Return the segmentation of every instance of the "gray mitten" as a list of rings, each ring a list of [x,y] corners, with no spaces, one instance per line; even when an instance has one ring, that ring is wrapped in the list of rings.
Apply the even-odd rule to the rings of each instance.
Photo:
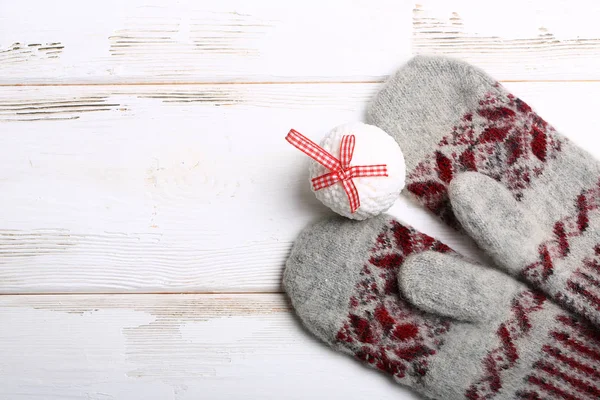
[[[501,268],[525,280],[532,286],[548,294],[563,305],[600,326],[600,164],[589,154],[558,133],[526,104],[506,91],[500,84],[480,70],[464,62],[438,57],[416,57],[392,76],[373,101],[368,111],[368,122],[378,126],[395,138],[405,153],[407,169],[407,190],[428,208],[452,226],[464,228]]]
[[[600,395],[600,373],[597,368],[600,357],[600,336],[575,317],[547,300],[543,294],[533,291],[499,271],[469,262],[441,243],[384,215],[362,222],[339,218],[322,221],[304,230],[297,239],[284,271],[284,286],[295,310],[308,330],[335,349],[354,356],[369,365],[390,374],[397,382],[411,387],[428,397],[442,399],[597,399]]]

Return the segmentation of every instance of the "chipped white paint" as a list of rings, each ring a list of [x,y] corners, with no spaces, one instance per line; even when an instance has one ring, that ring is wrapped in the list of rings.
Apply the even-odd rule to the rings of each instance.
[[[301,327],[291,313],[283,295],[138,295],[0,296],[0,399],[27,400],[40,396],[49,400],[77,399],[86,400],[132,399],[159,400],[223,399],[324,399],[337,398],[352,399],[371,398],[397,400],[418,399],[415,395],[395,384],[388,377],[369,369],[313,340]]]
[[[243,399],[417,398],[388,379],[320,345],[302,330],[282,295],[250,292],[278,292],[284,260],[300,228],[328,213],[308,189],[307,160],[282,139],[291,126],[316,139],[337,124],[362,119],[363,109],[383,78],[414,53],[440,53],[466,58],[503,80],[600,80],[599,8],[593,0],[573,2],[508,0],[497,4],[475,4],[470,1],[314,0],[278,5],[269,0],[188,0],[74,1],[44,2],[24,0],[0,4],[0,194],[0,326],[0,399]],[[600,82],[525,82],[506,85],[570,138],[600,157],[600,144],[592,118],[600,92]],[[403,198],[391,209],[392,214],[477,259],[474,247]],[[139,295],[131,292],[248,292],[244,294]],[[49,295],[49,293],[123,292],[128,294]]]
[[[279,291],[282,266],[296,235],[306,224],[329,212],[309,191],[307,160],[283,139],[291,126],[316,139],[341,122],[361,119],[364,105],[377,88],[377,84],[314,84],[272,85],[192,85],[174,88],[160,86],[72,87],[5,87],[0,89],[0,115],[4,116],[2,131],[0,191],[11,195],[2,197],[0,211],[0,293],[83,292]],[[512,83],[509,88],[539,109],[540,113],[575,140],[600,156],[597,135],[590,135],[594,105],[586,100],[600,95],[600,84],[578,83]],[[461,246],[454,235],[404,198],[390,212],[453,245]],[[567,110],[563,99],[569,99]]]
[[[411,3],[392,0],[358,0],[349,5],[342,1],[311,0],[295,3],[276,4],[269,0],[254,1],[236,0],[184,1],[146,0],[87,2],[68,0],[57,3],[26,1],[4,2],[0,9],[0,51],[10,49],[13,43],[59,42],[65,47],[56,59],[19,58],[17,63],[0,63],[0,83],[149,82],[263,81],[340,80],[373,79],[388,73],[400,60],[410,56]]]
[[[26,44],[24,43],[16,42],[3,48],[0,52],[0,63],[5,66],[14,65],[18,66],[21,63],[34,60],[38,60],[58,58],[64,47],[60,42],[46,43],[30,43]]]
[[[499,79],[524,80],[580,80],[599,79],[600,9],[594,0],[583,0],[575,2],[509,0],[492,4],[475,4],[470,1],[423,0],[419,1],[369,0],[353,1],[351,5],[341,0],[314,0],[276,5],[270,0],[251,1],[238,0],[182,1],[146,0],[87,2],[64,0],[59,3],[26,1],[2,3],[0,18],[0,83],[93,83],[259,81],[351,81],[380,80],[414,53],[442,53],[464,58],[484,67]],[[61,47],[48,54],[30,47],[38,44],[44,47],[48,44]],[[12,51],[16,43],[25,50]]]
[[[415,53],[442,54],[467,60],[481,67],[499,79],[524,80],[582,80],[599,79],[598,71],[600,67],[600,28],[596,22],[600,16],[600,9],[593,0],[573,2],[552,1],[548,2],[509,0],[500,2],[475,4],[469,1],[449,2],[442,0],[419,1],[413,8],[413,49]]]

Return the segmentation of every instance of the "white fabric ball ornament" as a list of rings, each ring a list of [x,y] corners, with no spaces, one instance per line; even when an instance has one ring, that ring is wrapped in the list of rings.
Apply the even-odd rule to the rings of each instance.
[[[340,145],[344,136],[355,135],[355,146],[349,166],[364,166],[386,164],[388,176],[356,177],[351,179],[357,189],[360,205],[356,211],[352,213],[348,196],[341,181],[319,190],[313,190],[317,198],[324,204],[339,214],[352,219],[363,220],[377,215],[389,209],[397,199],[405,184],[405,163],[402,151],[394,139],[378,127],[358,122],[341,125],[335,128],[321,141],[320,146],[340,161]],[[311,159],[310,172],[311,180],[322,175],[333,172]]]

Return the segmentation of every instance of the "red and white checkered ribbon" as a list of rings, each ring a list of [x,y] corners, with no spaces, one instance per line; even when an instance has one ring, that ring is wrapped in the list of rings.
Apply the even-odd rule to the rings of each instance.
[[[367,177],[388,176],[386,164],[359,166],[350,166],[355,146],[355,135],[343,135],[340,147],[340,160],[337,159],[318,145],[298,132],[292,129],[285,138],[288,142],[331,171],[327,173],[312,179],[313,190],[317,191],[330,186],[338,182],[342,184],[344,190],[348,196],[351,212],[354,213],[360,206],[360,199],[355,185],[352,179],[360,177]]]

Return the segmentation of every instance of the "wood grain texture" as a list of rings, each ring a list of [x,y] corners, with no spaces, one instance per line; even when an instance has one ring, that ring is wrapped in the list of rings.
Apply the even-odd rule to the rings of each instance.
[[[251,82],[318,81],[380,81],[414,53],[434,53],[460,57],[484,68],[499,80],[600,80],[600,28],[597,23],[600,18],[600,8],[594,0],[529,2],[510,0],[489,5],[465,0],[449,2],[442,0],[403,1],[383,0],[345,2],[341,0],[314,0],[276,5],[271,0],[247,1],[239,0],[179,1],[175,4],[161,0],[145,0],[89,2],[70,0],[49,3],[26,0],[17,2],[4,2],[0,8],[0,84],[147,83],[185,83],[247,81]]]
[[[61,43],[57,42],[41,44],[43,43],[29,43],[27,44],[16,42],[0,50],[0,63],[6,66],[13,65],[34,60],[44,60],[58,58],[64,48]]]
[[[507,80],[597,80],[600,76],[600,27],[596,22],[600,16],[600,9],[597,2],[589,0],[571,2],[565,1],[551,1],[547,2],[510,0],[492,3],[476,3],[469,1],[419,0],[413,10],[413,53],[440,54],[463,59],[481,67],[497,79]]]
[[[105,0],[101,2],[20,0],[0,2],[0,295],[0,399],[23,400],[200,399],[417,399],[416,395],[317,342],[301,328],[284,297],[278,293],[285,259],[298,232],[308,223],[329,214],[308,189],[307,159],[282,139],[291,126],[318,140],[329,128],[344,122],[362,119],[364,106],[386,76],[415,53],[435,53],[464,58],[504,81],[600,80],[600,9],[594,1],[508,1],[482,4],[470,1],[314,0],[276,4],[269,0],[180,0]],[[593,120],[600,83],[508,83],[509,87],[573,140],[600,157],[600,144]],[[481,257],[469,242],[402,197],[390,213],[473,257]],[[135,292],[194,292],[203,294],[139,294]]]
[[[0,89],[0,129],[2,133],[0,191],[11,195],[2,197],[0,211],[0,293],[130,292],[279,292],[283,265],[296,236],[305,225],[329,214],[308,189],[307,158],[283,140],[291,126],[317,140],[331,127],[344,122],[361,119],[365,104],[377,89],[377,84],[273,84],[265,85],[108,86],[64,87],[5,87]],[[595,105],[587,100],[600,95],[600,83],[512,83],[508,87],[536,107],[551,123],[600,157],[597,129],[592,125]],[[390,213],[470,255],[473,246],[404,198],[400,200]]]
[[[0,189],[12,196],[3,198],[0,212],[4,224],[0,232],[0,290],[4,293],[80,292],[279,291],[280,273],[295,236],[304,225],[328,213],[308,189],[307,159],[282,139],[292,125],[317,139],[336,124],[361,118],[363,108],[377,86],[363,84],[313,85],[212,85],[121,87],[16,87],[0,89],[0,112],[3,116],[3,146],[0,153],[8,167],[0,174]],[[425,213],[409,212],[414,222],[431,220]],[[405,202],[399,204],[399,210],[415,208]]]
[[[146,400],[233,399],[251,398],[260,399],[329,399],[333,398],[356,399],[417,399],[417,397],[382,374],[366,368],[348,357],[334,352],[308,335],[293,315],[282,295],[77,295],[47,296],[1,296],[0,304],[0,399],[20,400],[40,398],[50,400],[79,399],[83,400],[142,399]]]
[[[184,1],[146,0],[87,2],[64,0],[53,4],[26,0],[21,2],[4,2],[0,7],[0,50],[12,57],[10,63],[4,63],[0,52],[0,84],[32,83],[127,83],[245,81],[282,81],[363,80],[381,76],[410,54],[411,4],[389,0],[345,2],[341,0],[310,0],[299,3],[276,4],[268,0],[253,1],[235,0]],[[39,56],[37,50],[26,54],[12,49],[42,42],[60,43],[61,49],[50,58]]]

